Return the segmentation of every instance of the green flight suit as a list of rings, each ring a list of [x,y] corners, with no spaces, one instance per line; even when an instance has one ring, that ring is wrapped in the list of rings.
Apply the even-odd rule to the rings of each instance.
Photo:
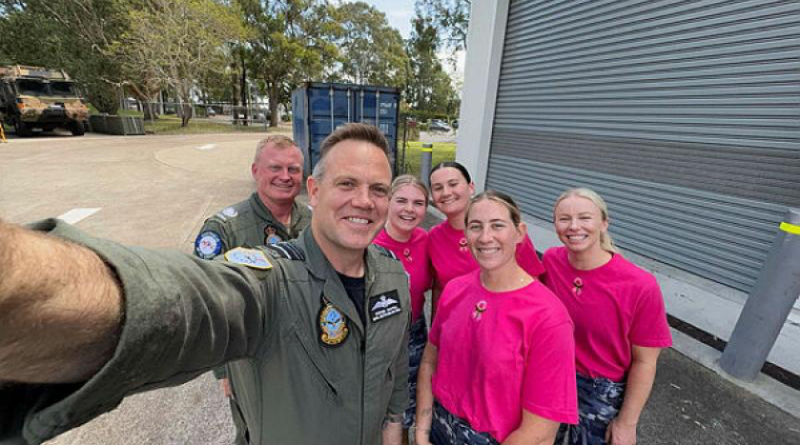
[[[85,383],[61,385],[13,385],[0,388],[0,443],[38,443],[84,423],[116,407],[127,394],[181,384],[225,362],[240,359],[231,369],[240,385],[238,392],[251,434],[251,444],[310,445],[380,445],[383,421],[387,415],[402,415],[407,404],[407,336],[411,312],[407,279],[401,263],[373,245],[365,253],[365,324],[360,319],[337,274],[308,230],[279,249],[263,249],[273,266],[269,271],[218,261],[207,261],[174,251],[129,247],[89,236],[62,221],[45,220],[30,227],[84,245],[95,251],[115,270],[124,291],[125,317],[121,335],[112,359]],[[320,317],[327,301],[344,316],[349,333],[336,348],[322,343]],[[398,312],[378,314],[387,301],[394,301]]]
[[[206,259],[210,259],[235,247],[256,247],[296,238],[311,222],[311,211],[304,204],[295,202],[293,206],[290,227],[278,222],[259,197],[256,191],[248,199],[228,207],[207,219],[196,238],[194,251],[197,256]],[[274,239],[269,239],[271,236],[278,236]]]
[[[256,191],[248,199],[225,208],[205,221],[196,238],[194,254],[207,260],[236,247],[253,247],[271,244],[296,238],[311,222],[311,213],[307,206],[297,202],[293,203],[290,224],[288,228],[276,219],[260,198]],[[229,400],[232,418],[236,432],[234,443],[238,445],[246,444],[247,428],[237,401],[240,396],[234,392]],[[229,378],[226,366],[213,369],[214,374],[217,379]],[[238,385],[229,380],[232,388]]]

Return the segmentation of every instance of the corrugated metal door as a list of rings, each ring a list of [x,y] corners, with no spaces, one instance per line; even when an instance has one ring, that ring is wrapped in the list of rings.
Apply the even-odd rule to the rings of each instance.
[[[589,0],[583,1],[511,0],[492,139],[487,187],[507,191],[520,201],[526,213],[549,220],[554,199],[567,188],[579,185],[593,187],[608,200],[612,215],[612,233],[622,247],[747,292],[754,283],[787,206],[800,207],[800,3],[793,1],[725,1]]]

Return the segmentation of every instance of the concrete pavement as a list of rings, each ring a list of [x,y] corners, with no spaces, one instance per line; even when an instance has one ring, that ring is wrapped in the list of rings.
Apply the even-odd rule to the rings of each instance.
[[[231,203],[246,198],[253,188],[249,168],[258,134],[227,134],[223,135],[117,137],[92,135],[82,138],[55,136],[15,139],[8,144],[0,144],[0,217],[18,223],[65,214],[88,215],[76,222],[77,226],[95,235],[141,246],[177,248],[189,253],[196,234],[205,218]],[[712,370],[675,350],[667,350],[662,354],[655,389],[640,424],[639,444],[800,444],[800,420],[718,375]],[[178,388],[155,391],[130,397],[116,410],[50,442],[57,445],[144,444],[227,444],[233,437],[228,408],[213,378],[207,375]],[[778,384],[787,401],[800,404],[800,393]],[[713,352],[706,351],[710,358],[706,364],[713,368]],[[75,209],[99,209],[89,214]]]

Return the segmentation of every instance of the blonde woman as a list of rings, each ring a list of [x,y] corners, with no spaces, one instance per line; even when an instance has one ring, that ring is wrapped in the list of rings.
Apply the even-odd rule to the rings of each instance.
[[[663,299],[655,277],[626,260],[616,249],[608,232],[609,220],[606,203],[596,192],[585,188],[575,188],[563,193],[554,204],[554,226],[563,247],[549,249],[542,259],[547,271],[545,283],[565,305],[575,325],[576,363],[580,420],[578,425],[569,427],[569,443],[575,445],[632,445],[636,443],[636,427],[643,408],[648,398],[655,378],[657,359],[662,348],[671,346],[671,335],[667,323]],[[563,426],[559,436],[568,432]]]
[[[380,232],[373,242],[393,252],[401,261],[409,277],[412,317],[409,338],[409,393],[410,403],[405,415],[404,426],[407,430],[413,423],[416,405],[417,374],[425,345],[427,341],[427,328],[423,310],[425,294],[431,287],[432,281],[431,268],[427,250],[427,232],[419,227],[426,217],[428,201],[428,190],[424,183],[412,175],[402,175],[393,180],[387,220],[384,229]]]

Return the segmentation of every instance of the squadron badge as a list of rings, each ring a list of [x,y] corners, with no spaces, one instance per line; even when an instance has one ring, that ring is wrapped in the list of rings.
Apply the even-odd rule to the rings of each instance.
[[[279,243],[284,240],[277,234],[276,228],[272,226],[268,226],[264,228],[265,240],[265,245],[270,245]]]
[[[270,269],[273,267],[267,258],[264,252],[260,250],[237,247],[225,253],[224,257],[229,263],[244,265],[255,269],[266,270]]]
[[[199,257],[205,259],[210,259],[216,257],[221,252],[222,246],[221,237],[215,232],[209,230],[198,235],[195,242],[195,254]]]
[[[323,297],[323,307],[320,312],[319,317],[320,335],[320,339],[323,344],[330,347],[336,347],[341,345],[346,339],[349,333],[346,321],[346,317],[334,306]]]

